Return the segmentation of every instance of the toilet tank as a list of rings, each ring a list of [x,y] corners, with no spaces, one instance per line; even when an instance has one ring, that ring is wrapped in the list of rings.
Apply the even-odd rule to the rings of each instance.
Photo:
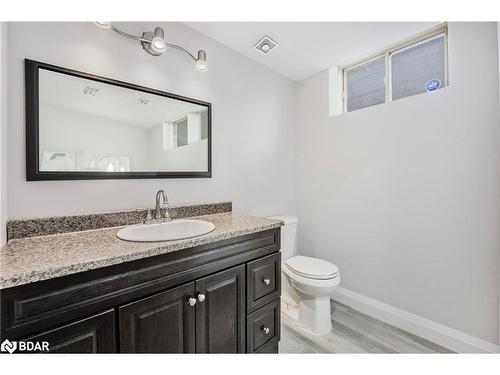
[[[289,258],[297,254],[297,228],[298,220],[296,217],[289,215],[283,215],[279,216],[274,216],[269,218],[281,220],[285,223],[281,228],[281,246],[282,260]]]

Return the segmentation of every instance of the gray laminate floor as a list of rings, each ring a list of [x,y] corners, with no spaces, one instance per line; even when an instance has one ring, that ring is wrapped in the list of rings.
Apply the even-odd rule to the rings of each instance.
[[[315,336],[303,331],[292,322],[286,315],[282,314],[282,328],[279,349],[280,353],[451,353],[451,351],[434,343],[370,317],[339,303],[332,302],[332,330],[325,336]]]

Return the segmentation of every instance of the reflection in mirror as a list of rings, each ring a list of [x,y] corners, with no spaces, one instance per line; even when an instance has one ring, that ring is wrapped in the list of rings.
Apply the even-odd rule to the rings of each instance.
[[[40,68],[39,73],[38,154],[39,172],[46,172],[205,172],[209,171],[208,134],[208,106],[98,81],[77,76]]]

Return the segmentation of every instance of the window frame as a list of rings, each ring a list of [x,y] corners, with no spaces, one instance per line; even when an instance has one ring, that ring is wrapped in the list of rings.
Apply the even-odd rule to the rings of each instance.
[[[340,81],[342,84],[341,90],[342,110],[343,113],[348,113],[347,106],[347,102],[348,96],[346,91],[347,87],[347,73],[350,71],[377,60],[384,59],[385,63],[385,75],[384,79],[385,93],[385,102],[351,111],[349,112],[354,112],[358,110],[367,108],[394,101],[399,99],[393,99],[392,95],[391,56],[398,52],[402,51],[411,47],[439,37],[444,34],[444,46],[445,50],[444,57],[444,83],[442,88],[449,85],[448,50],[448,27],[447,23],[442,23],[432,28],[393,44],[388,47],[366,57],[340,66],[339,70],[341,75]],[[419,94],[414,94],[400,99],[411,97]]]

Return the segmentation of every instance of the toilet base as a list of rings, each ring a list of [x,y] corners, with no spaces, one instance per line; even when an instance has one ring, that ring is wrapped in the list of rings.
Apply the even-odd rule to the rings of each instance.
[[[300,300],[298,317],[302,327],[308,331],[316,335],[323,335],[328,333],[332,328],[331,317],[330,296],[314,297],[302,295]]]
[[[295,324],[309,333],[315,335],[323,335],[329,333],[332,328],[331,317],[330,296],[316,297],[309,296],[302,293],[289,293],[288,288],[284,288],[282,299],[282,312],[288,316]]]

